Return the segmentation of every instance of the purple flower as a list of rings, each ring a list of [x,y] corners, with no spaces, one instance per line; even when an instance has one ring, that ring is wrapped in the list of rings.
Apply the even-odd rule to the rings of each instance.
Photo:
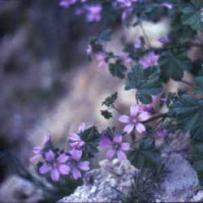
[[[65,8],[67,8],[76,3],[78,1],[76,0],[60,0],[60,1],[59,5]]]
[[[84,132],[86,128],[86,124],[84,123],[82,123],[79,127],[78,132],[76,133],[72,133],[69,138],[70,144],[71,147],[75,149],[81,149],[85,144],[85,143],[81,138],[79,134]]]
[[[129,143],[125,142],[123,142],[123,137],[120,135],[116,135],[112,140],[106,136],[103,136],[100,141],[100,147],[105,148],[107,149],[106,156],[109,159],[111,159],[116,156],[119,160],[123,160],[126,159],[126,152],[129,151],[130,147]]]
[[[101,19],[102,6],[99,4],[95,4],[97,5],[91,5],[86,7],[87,13],[86,18],[88,22],[99,22]]]
[[[70,154],[70,158],[68,163],[70,167],[70,171],[72,175],[75,180],[76,180],[82,177],[81,171],[88,171],[90,167],[89,166],[89,161],[80,161],[82,156],[82,151],[74,149],[69,152]]]
[[[146,69],[152,66],[154,66],[158,64],[159,57],[160,56],[156,54],[152,51],[142,57],[139,61],[139,65],[140,64],[142,65],[144,69]]]
[[[95,54],[95,58],[99,68],[106,67],[107,65],[106,59],[107,57],[105,53],[100,52],[100,53]]]
[[[135,105],[137,106],[131,106],[130,111],[130,116],[126,115],[122,115],[119,117],[119,121],[126,124],[123,130],[125,132],[129,134],[135,129],[138,131],[136,132],[142,133],[146,131],[146,129],[142,122],[148,120],[151,116],[149,112],[144,110],[142,106]]]
[[[70,167],[66,163],[69,158],[66,154],[63,153],[61,154],[57,157],[55,153],[51,150],[47,151],[44,156],[45,161],[39,169],[39,173],[42,174],[50,173],[51,175],[51,179],[54,181],[59,181],[60,177],[60,175],[68,175],[70,171]]]
[[[164,138],[168,135],[168,131],[164,128],[159,128],[161,129],[158,129],[155,135],[156,138]]]
[[[46,136],[42,143],[42,145],[34,147],[33,152],[34,154],[30,159],[31,162],[34,163],[40,160],[42,157],[43,152],[44,148],[49,141],[50,143],[51,139],[49,135],[47,138]]]
[[[132,60],[128,53],[122,52],[118,54],[117,57],[117,58],[123,62],[123,64],[127,66],[131,64],[132,62]]]
[[[165,3],[160,4],[164,7],[166,7],[166,8],[171,10],[173,7],[174,6],[170,3],[165,2]]]
[[[131,7],[133,3],[139,1],[137,0],[117,0],[117,3],[122,7]]]
[[[86,50],[87,55],[91,55],[93,52],[93,51],[92,47],[89,43],[88,46]]]
[[[141,48],[143,45],[142,41],[140,37],[139,37],[137,38],[136,39],[134,44],[134,48],[137,49]]]
[[[163,36],[159,38],[158,41],[162,43],[162,44],[166,44],[170,42],[170,40],[168,36]]]

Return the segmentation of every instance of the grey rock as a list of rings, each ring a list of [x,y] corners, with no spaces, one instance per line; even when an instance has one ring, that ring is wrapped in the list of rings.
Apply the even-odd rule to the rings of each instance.
[[[139,171],[134,167],[127,160],[121,162],[116,159],[112,161],[105,160],[100,162],[100,169],[94,169],[88,172],[84,179],[84,184],[76,189],[73,194],[60,200],[59,203],[78,202],[122,202],[123,198],[129,198],[132,191],[137,189],[133,185],[133,178],[135,175],[139,175]],[[155,199],[157,203],[158,202],[187,202],[202,198],[202,193],[195,196],[199,183],[197,174],[188,161],[179,154],[175,153],[172,153],[165,157],[165,166],[166,172],[160,184],[159,182],[159,191],[154,191],[151,199]]]
[[[203,190],[201,190],[196,193],[198,194],[195,194],[191,200],[191,202],[200,202],[201,201],[202,203],[203,199]]]
[[[185,159],[179,154],[173,153],[167,158],[166,159],[166,175],[163,181],[160,186],[161,191],[158,195],[157,202],[184,202],[189,200],[195,193],[195,189],[199,186],[199,182],[197,174],[188,161]]]
[[[5,202],[14,203],[18,202],[27,203],[32,203],[38,202],[38,201],[43,199],[43,194],[42,190],[36,187],[35,185],[28,181],[18,176],[14,175],[9,177],[8,177],[6,181],[1,185],[0,190],[0,202]]]
[[[59,201],[59,203],[74,202],[121,202],[123,198],[127,197],[131,190],[133,182],[133,177],[137,174],[138,170],[132,166],[128,160],[126,160],[121,162],[116,159],[112,160],[114,161],[104,160],[100,162],[100,169],[94,169],[87,173],[84,179],[84,184],[76,189],[72,195],[65,197]]]

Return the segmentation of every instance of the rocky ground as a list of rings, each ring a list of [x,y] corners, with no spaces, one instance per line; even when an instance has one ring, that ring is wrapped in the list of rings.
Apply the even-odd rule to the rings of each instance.
[[[59,203],[78,202],[142,202],[144,196],[151,190],[150,196],[144,201],[151,202],[190,202],[199,201],[203,200],[203,191],[199,190],[199,183],[198,178],[196,173],[187,160],[186,160],[179,154],[174,153],[169,155],[166,159],[166,168],[167,172],[162,181],[157,183],[158,187],[152,189],[154,183],[140,195],[136,193],[141,190],[140,189],[142,182],[135,187],[136,176],[140,176],[140,171],[134,167],[127,161],[119,162],[119,160],[115,159],[111,162],[107,160],[100,161],[100,168],[89,171],[85,177],[83,185],[78,187],[72,195],[65,197],[58,201]]]

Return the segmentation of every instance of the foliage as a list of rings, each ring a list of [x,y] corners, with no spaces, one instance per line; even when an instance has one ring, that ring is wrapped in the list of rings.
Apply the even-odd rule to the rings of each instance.
[[[87,163],[98,151],[98,146],[107,147],[106,157],[110,159],[116,157],[122,160],[126,157],[125,152],[133,165],[143,170],[147,169],[159,176],[162,165],[161,150],[157,148],[155,141],[160,137],[164,140],[167,132],[168,137],[172,133],[179,131],[186,133],[190,133],[192,142],[192,163],[199,173],[201,180],[203,177],[203,152],[202,148],[203,140],[203,105],[202,92],[203,88],[202,67],[195,70],[196,62],[187,56],[188,51],[192,46],[201,49],[203,45],[201,41],[196,42],[197,35],[201,32],[203,27],[202,20],[202,15],[203,2],[196,0],[180,0],[162,1],[164,0],[110,1],[106,0],[102,1],[82,1],[78,0],[74,1],[60,0],[60,5],[73,11],[78,8],[82,9],[79,15],[83,15],[88,23],[100,22],[104,31],[97,37],[92,37],[87,51],[90,58],[95,58],[99,66],[107,67],[111,75],[118,78],[124,82],[126,91],[136,90],[135,92],[136,103],[130,107],[130,116],[125,114],[120,116],[118,120],[126,125],[121,133],[117,128],[108,128],[100,133],[96,128],[92,126],[87,128],[80,127],[77,133],[70,137],[70,145],[68,149],[61,150],[50,147],[56,155],[57,158],[62,154],[70,157],[79,154],[83,155],[76,160],[80,167],[80,161],[84,162],[87,170]],[[143,31],[143,36],[138,36],[135,40],[134,44],[124,44],[124,48],[122,53],[109,52],[106,48],[107,43],[111,40],[117,23],[127,28],[136,26]],[[148,34],[142,24],[143,20],[157,21],[164,17],[171,19],[171,29],[167,36],[164,36],[156,41],[161,44],[159,48],[152,46]],[[106,106],[108,110],[102,110],[101,114],[107,119],[113,118],[110,109],[115,109],[119,115],[121,112],[117,107],[118,92],[115,93],[106,98],[102,105]],[[173,80],[187,85],[186,89],[180,91],[175,95],[167,92],[167,82]],[[183,80],[184,72],[191,74],[194,78],[193,82]],[[156,107],[164,105],[168,107],[168,111],[161,115]],[[47,149],[42,147],[40,154],[44,162],[47,163],[46,157]],[[140,199],[139,194],[133,194],[136,199]],[[69,168],[71,164],[67,161],[65,163]],[[140,191],[145,192],[145,187]],[[128,144],[125,140],[131,140]],[[74,175],[70,178],[76,179]]]

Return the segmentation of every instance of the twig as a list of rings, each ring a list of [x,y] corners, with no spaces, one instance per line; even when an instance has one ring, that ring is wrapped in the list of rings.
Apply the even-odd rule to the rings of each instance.
[[[181,80],[179,81],[189,86],[193,87],[193,84],[185,80]]]
[[[153,121],[160,118],[164,118],[167,117],[168,114],[166,113],[161,113],[163,114],[159,114],[155,116],[148,119],[148,120],[141,122],[145,124]]]

